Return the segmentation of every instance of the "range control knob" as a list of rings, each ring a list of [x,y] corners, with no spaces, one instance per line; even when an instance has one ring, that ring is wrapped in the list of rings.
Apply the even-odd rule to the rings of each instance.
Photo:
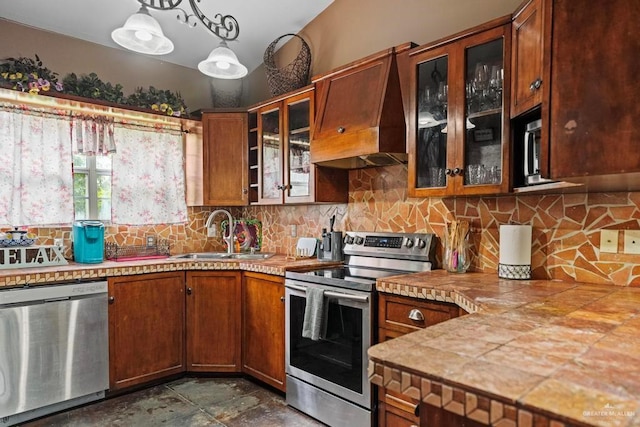
[[[352,244],[354,240],[354,238],[353,237],[349,235],[345,235],[344,239],[343,240],[345,244]]]
[[[424,249],[426,247],[426,243],[423,239],[419,239],[418,237],[417,242],[417,247],[420,249]]]
[[[364,240],[361,236],[357,236],[355,239],[355,244],[359,245],[363,244]]]
[[[412,238],[407,238],[405,245],[408,248],[412,248],[414,246],[414,242]]]

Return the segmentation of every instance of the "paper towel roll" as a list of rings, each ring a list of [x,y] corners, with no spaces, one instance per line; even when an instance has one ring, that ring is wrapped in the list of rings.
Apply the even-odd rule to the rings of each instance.
[[[531,245],[532,227],[529,225],[500,225],[500,236],[499,277],[514,279],[530,279],[531,253]]]

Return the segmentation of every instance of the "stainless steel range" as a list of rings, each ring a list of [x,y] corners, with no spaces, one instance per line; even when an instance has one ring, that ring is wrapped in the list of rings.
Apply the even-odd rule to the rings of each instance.
[[[436,236],[432,234],[419,234],[368,232],[347,232],[343,240],[344,265],[336,267],[286,273],[286,380],[288,404],[331,426],[370,427],[373,422],[374,395],[367,374],[367,350],[375,340],[377,306],[375,290],[375,279],[400,274],[431,270]]]

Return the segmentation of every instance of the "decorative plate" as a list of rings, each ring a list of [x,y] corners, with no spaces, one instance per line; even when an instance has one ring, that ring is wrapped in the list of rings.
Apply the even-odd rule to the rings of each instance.
[[[35,243],[35,239],[29,238],[25,238],[20,240],[16,240],[8,239],[4,238],[6,239],[0,239],[0,247],[9,247],[26,246],[30,246],[34,244]]]
[[[246,252],[251,250],[249,249],[259,250],[261,249],[262,235],[262,225],[259,220],[251,219],[235,219],[234,235],[240,246],[240,252]],[[225,220],[221,222],[222,233],[227,234],[227,227],[228,221]]]

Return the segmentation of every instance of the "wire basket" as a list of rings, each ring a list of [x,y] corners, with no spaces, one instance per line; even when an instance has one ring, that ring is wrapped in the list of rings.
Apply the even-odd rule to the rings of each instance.
[[[151,246],[143,245],[119,245],[116,243],[105,243],[105,255],[106,259],[115,261],[122,260],[165,258],[170,255],[170,241],[165,239],[159,239],[156,244]]]
[[[264,54],[264,64],[267,76],[267,82],[272,96],[277,96],[282,94],[302,87],[308,85],[311,60],[311,52],[309,46],[302,37],[295,34],[285,34],[274,40],[267,48]],[[275,53],[278,42],[283,38],[289,36],[300,38],[301,43],[301,48],[296,58],[286,66],[282,68],[277,67],[275,61]]]

